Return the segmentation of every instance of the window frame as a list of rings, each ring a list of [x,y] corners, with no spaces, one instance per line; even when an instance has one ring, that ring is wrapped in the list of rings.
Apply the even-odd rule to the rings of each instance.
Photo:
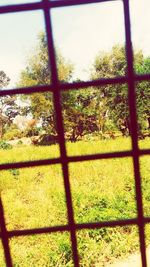
[[[134,225],[138,226],[141,257],[143,267],[147,267],[146,258],[146,254],[145,235],[144,230],[145,224],[150,222],[150,218],[144,217],[141,181],[140,168],[139,160],[141,156],[150,154],[150,149],[139,149],[138,144],[137,118],[136,103],[135,86],[136,82],[150,80],[150,74],[139,75],[134,72],[133,59],[133,53],[131,35],[129,0],[120,0],[123,4],[125,35],[126,58],[127,62],[127,72],[126,76],[113,78],[102,78],[98,80],[69,83],[60,83],[58,77],[54,44],[53,35],[53,31],[51,19],[51,9],[60,7],[78,5],[99,3],[117,1],[119,0],[61,0],[55,1],[41,0],[40,2],[1,6],[0,7],[0,15],[8,13],[28,11],[38,10],[42,10],[44,14],[45,24],[47,39],[49,59],[51,72],[51,84],[49,85],[29,87],[27,88],[4,89],[0,91],[0,96],[20,94],[30,94],[36,92],[44,92],[49,91],[53,93],[54,105],[56,116],[56,121],[59,139],[60,153],[60,157],[55,159],[41,160],[14,163],[0,164],[0,170],[5,170],[15,168],[22,168],[55,164],[60,163],[62,167],[66,198],[68,220],[68,224],[59,226],[31,229],[7,231],[2,201],[0,198],[0,225],[1,229],[0,236],[3,245],[6,265],[10,267],[13,266],[9,243],[9,240],[13,237],[56,232],[62,232],[66,231],[70,232],[72,251],[74,266],[80,266],[79,259],[76,232],[82,229],[97,229],[103,227],[112,227],[128,225]],[[94,155],[72,156],[67,156],[61,104],[61,92],[65,90],[84,88],[91,86],[99,86],[111,84],[124,84],[125,82],[128,86],[128,95],[131,127],[132,151],[120,151],[112,153],[101,153]],[[119,158],[122,157],[131,157],[133,160],[135,183],[135,187],[137,210],[137,218],[120,220],[89,223],[83,223],[81,224],[75,223],[74,216],[68,166],[69,162],[77,162],[100,159]]]

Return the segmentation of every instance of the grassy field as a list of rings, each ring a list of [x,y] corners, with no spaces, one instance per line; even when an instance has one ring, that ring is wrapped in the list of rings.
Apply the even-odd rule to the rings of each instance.
[[[123,158],[121,159],[98,160],[79,163],[73,163],[69,164],[70,179],[73,201],[75,221],[78,223],[120,219],[129,218],[135,218],[137,215],[135,197],[135,187],[132,158]],[[4,171],[0,171],[0,189],[5,212],[5,216],[8,230],[22,229],[67,224],[67,215],[65,195],[61,165],[55,165]],[[106,265],[110,262],[114,262],[116,258],[122,258],[139,249],[138,238],[138,229],[134,226],[108,228],[96,230],[83,230],[77,232],[77,236],[80,259],[81,266],[101,267]],[[14,261],[14,266],[33,267],[40,266],[44,267],[55,266],[64,266],[73,267],[69,234],[67,232],[44,235],[12,238],[10,242],[11,251]],[[23,146],[21,145],[10,150],[0,150],[0,163],[51,158],[59,156],[59,149],[57,145],[46,147]],[[67,143],[67,151],[69,155],[90,154],[101,152],[107,152],[121,150],[127,150],[131,148],[131,143],[129,138],[119,138],[114,140],[95,141],[71,143]],[[150,156],[144,156],[140,158],[142,181],[144,212],[145,216],[150,216]],[[150,148],[150,139],[140,141],[140,148]],[[0,266],[5,266],[3,257],[3,253],[0,242]],[[148,244],[150,240],[150,229],[148,225],[146,229]]]

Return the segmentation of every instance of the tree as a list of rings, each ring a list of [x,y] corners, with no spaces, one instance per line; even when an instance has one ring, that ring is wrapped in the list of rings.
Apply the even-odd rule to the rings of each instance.
[[[139,124],[139,130],[141,137],[143,137],[142,130],[146,128],[148,128],[148,131],[150,131],[150,100],[149,102],[150,96],[150,82],[146,81],[144,81],[136,84],[137,100],[138,119]],[[149,57],[145,59],[144,60],[141,65],[137,65],[137,72],[140,74],[150,73],[150,59]]]
[[[5,130],[9,127],[12,122],[13,118],[17,115],[18,109],[17,111],[17,106],[16,101],[15,103],[16,98],[15,96],[11,96],[7,95],[8,96],[2,96],[0,99],[0,137],[1,139],[3,135]],[[5,73],[4,71],[0,71],[0,89],[1,89],[8,86],[10,79]]]
[[[64,117],[65,127],[66,138],[70,139],[71,141],[75,141],[80,138],[82,138],[85,134],[89,134],[98,131],[97,122],[96,122],[95,91],[97,89],[91,88],[87,88],[85,89],[71,90],[62,93],[62,108]]]
[[[103,103],[105,101],[105,108],[107,108],[109,113],[109,118],[114,121],[117,126],[124,136],[130,134],[131,129],[130,122],[129,110],[128,99],[128,89],[126,83],[121,85],[111,85],[99,87],[99,96],[96,97]],[[125,49],[123,46],[115,45],[109,53],[102,53],[96,56],[92,72],[92,79],[95,79],[103,77],[107,78],[126,75],[126,71],[127,67],[126,64]],[[147,118],[149,118],[149,103],[148,99],[149,91],[147,83],[137,84],[137,91],[136,89],[137,96],[136,101],[137,99],[138,121],[139,134],[141,133],[142,125],[143,121]],[[135,52],[134,60],[135,64],[134,64],[136,72],[145,73],[150,71],[150,59],[145,59],[141,51]]]
[[[44,33],[40,33],[38,37],[38,44],[34,52],[28,60],[26,68],[22,72],[19,79],[18,86],[23,86],[42,85],[46,85],[50,84],[51,80],[51,76],[49,66],[48,57],[47,44],[46,37]],[[28,96],[31,102],[30,111],[28,107],[27,113],[31,111],[35,119],[41,119],[42,126],[46,131],[47,133],[56,134],[55,119],[54,109],[52,95],[50,92],[46,92],[42,93],[35,93]],[[73,67],[71,63],[66,62],[60,53],[57,53],[57,58],[56,56],[57,63],[59,80],[62,82],[66,82],[70,80],[72,76],[73,71]]]

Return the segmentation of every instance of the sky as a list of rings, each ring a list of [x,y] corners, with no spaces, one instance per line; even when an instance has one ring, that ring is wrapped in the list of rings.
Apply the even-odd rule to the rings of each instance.
[[[100,51],[108,51],[116,44],[124,44],[125,40],[124,27],[124,21],[122,1],[117,1],[69,7],[57,8],[51,10],[53,30],[55,45],[66,59],[73,63],[75,69],[74,76],[84,80],[88,79],[88,76],[95,57]],[[37,37],[40,32],[45,30],[43,11],[28,12],[21,12],[10,14],[4,14],[0,15],[0,70],[4,70],[6,74],[10,77],[11,81],[8,88],[15,87],[20,73],[25,67],[27,60],[35,49],[37,42]],[[150,0],[130,0],[132,40],[134,48],[143,50],[144,55],[150,55],[150,16]],[[0,0],[0,5],[12,4],[30,2],[37,2],[33,0]]]

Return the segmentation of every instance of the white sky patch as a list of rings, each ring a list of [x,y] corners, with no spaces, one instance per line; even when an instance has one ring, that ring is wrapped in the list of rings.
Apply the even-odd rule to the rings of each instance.
[[[17,81],[19,77],[21,70],[25,68],[26,58],[27,60],[28,55],[32,49],[36,46],[37,41],[37,37],[40,31],[44,31],[44,20],[43,13],[39,11],[34,12],[28,11],[30,12],[22,12],[10,14],[6,14],[0,15],[0,34],[1,38],[0,45],[0,70],[4,70],[6,74],[10,77],[11,81],[8,87],[13,87]]]
[[[109,51],[116,44],[125,44],[124,18],[122,1],[115,1],[113,2],[109,2],[72,7],[54,9],[52,13],[53,17],[53,23],[55,43],[60,49],[65,57],[71,60],[76,65],[76,76],[82,79],[87,79],[90,67],[94,61],[95,56],[101,51]],[[135,49],[141,49],[146,56],[150,55],[150,33],[149,29],[150,25],[150,0],[130,0],[132,40]]]
[[[103,3],[84,5],[71,7],[57,8],[53,9],[52,12],[53,32],[56,46],[64,57],[72,62],[75,67],[75,77],[86,80],[88,77],[89,70],[95,58],[99,51],[108,51],[116,44],[124,44],[125,40],[124,31],[124,18],[122,1],[111,1]],[[25,68],[26,60],[30,53],[36,45],[38,33],[42,30],[44,30],[44,19],[42,11],[36,11],[32,12],[24,12],[0,15],[0,34],[1,38],[0,47],[0,70],[4,70],[5,72],[11,79],[9,87],[15,87],[16,82],[18,81],[21,70]],[[130,0],[131,16],[131,23],[133,45],[137,49],[141,49],[146,56],[150,55],[150,15],[150,0]],[[31,2],[31,0],[0,0],[1,5],[5,4]]]
[[[130,6],[131,20],[132,40],[133,44],[135,49],[142,49],[143,52],[145,56],[150,56],[150,1],[148,0],[130,0]]]
[[[53,17],[53,23],[54,35],[56,47],[60,48],[60,50],[64,56],[74,63],[76,67],[76,76],[83,78],[93,61],[96,55],[100,50],[107,51],[111,49],[113,45],[119,43],[124,45],[124,29],[123,10],[122,3],[119,1],[114,2],[95,4],[85,5],[73,7],[54,9],[52,13]],[[61,29],[62,33],[60,36],[60,30]]]

